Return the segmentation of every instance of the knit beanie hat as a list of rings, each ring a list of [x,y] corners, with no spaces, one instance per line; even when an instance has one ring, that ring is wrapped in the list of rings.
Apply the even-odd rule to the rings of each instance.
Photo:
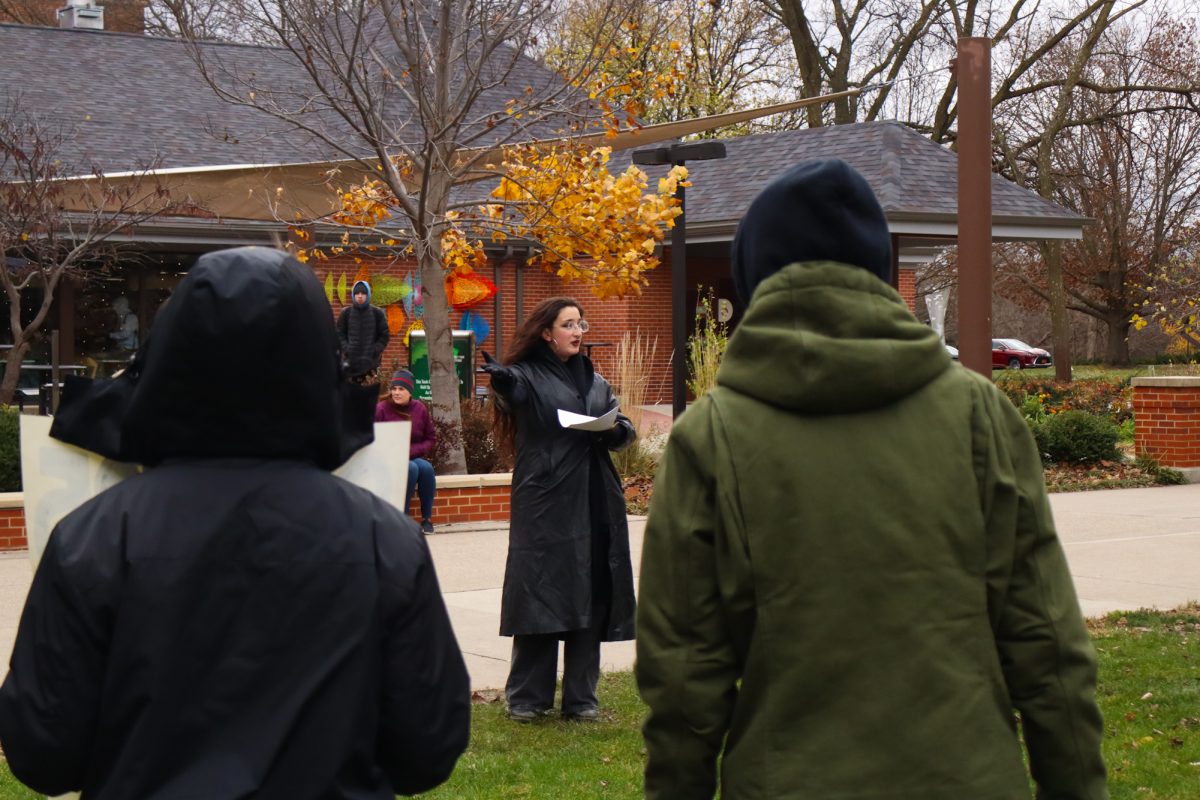
[[[393,388],[398,387],[406,388],[411,394],[414,390],[414,378],[411,372],[404,370],[399,370],[394,373],[391,380],[391,385]]]
[[[847,163],[839,159],[805,160],[789,169],[763,189],[751,204],[739,225],[732,247],[732,274],[737,292],[743,304],[748,304],[758,284],[785,266],[798,262],[833,261],[863,268],[889,283],[892,269],[890,234],[883,210],[866,180]]]

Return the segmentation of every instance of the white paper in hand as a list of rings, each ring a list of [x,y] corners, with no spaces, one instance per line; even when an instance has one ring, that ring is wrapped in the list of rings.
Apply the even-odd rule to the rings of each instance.
[[[600,417],[593,417],[572,412],[561,409],[557,410],[558,418],[560,425],[565,428],[595,432],[601,432],[609,430],[615,426],[618,408],[615,407]]]

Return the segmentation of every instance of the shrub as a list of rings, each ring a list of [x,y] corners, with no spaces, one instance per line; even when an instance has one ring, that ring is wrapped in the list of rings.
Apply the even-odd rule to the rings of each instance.
[[[18,410],[10,406],[0,406],[0,492],[13,492],[22,491],[21,467],[20,460],[19,423],[20,415]]]
[[[1045,404],[1047,397],[1046,393],[1027,393],[1021,402],[1017,403],[1018,407],[1026,421],[1032,426],[1041,422],[1047,417],[1047,410]]]
[[[1157,460],[1144,456],[1139,456],[1136,460],[1136,466],[1150,474],[1158,485],[1183,485],[1189,482],[1182,471],[1161,465]]]
[[[1081,411],[1069,410],[1048,416],[1033,428],[1039,449],[1051,462],[1093,462],[1105,460],[1117,460],[1119,456],[1116,446],[1118,435],[1117,427],[1108,419]]]
[[[475,399],[463,399],[460,406],[461,424],[446,422],[434,418],[436,438],[435,447],[429,458],[437,474],[450,474],[447,466],[450,449],[462,445],[468,474],[484,474],[510,471],[512,467],[512,455],[509,447],[500,441],[493,431],[493,405],[490,397],[483,400]]]
[[[1118,426],[1119,441],[1128,444],[1133,444],[1135,437],[1135,426],[1134,419],[1131,417],[1120,422]]]
[[[507,442],[503,442],[493,429],[494,407],[491,396],[483,400],[464,401],[461,411],[462,415],[461,437],[469,474],[499,473],[511,471],[513,460],[511,449]]]
[[[995,379],[995,385],[1023,412],[1027,419],[1033,419],[1033,408],[1024,406],[1032,397],[1036,397],[1046,414],[1054,414],[1069,410],[1076,410],[1107,417],[1114,423],[1120,423],[1132,417],[1132,388],[1129,379],[1101,378],[1077,379],[1069,383],[1004,373]]]
[[[657,339],[650,341],[643,339],[640,332],[634,333],[626,332],[617,347],[616,356],[616,372],[613,385],[622,413],[629,417],[634,427],[641,434],[627,447],[612,454],[614,465],[623,481],[633,477],[652,475],[657,464],[657,456],[645,445],[642,408],[646,400],[651,375],[649,370],[655,362]]]
[[[714,299],[714,292],[710,289],[707,293],[701,288],[695,320],[695,329],[687,344],[690,377],[686,383],[694,398],[698,399],[716,385],[716,376],[728,342],[728,331],[726,323],[719,321],[717,304]]]
[[[428,459],[434,468],[436,474],[449,474],[448,464],[449,460],[448,456],[451,449],[459,445],[462,441],[462,427],[457,423],[444,421],[433,416],[436,440],[433,451],[429,455]],[[465,409],[466,400],[462,405]]]

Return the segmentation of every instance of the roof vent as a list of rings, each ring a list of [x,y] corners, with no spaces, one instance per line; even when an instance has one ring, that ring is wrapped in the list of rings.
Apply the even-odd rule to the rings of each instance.
[[[60,28],[72,28],[98,30],[104,30],[104,9],[94,4],[93,0],[66,0],[66,5],[57,11]]]

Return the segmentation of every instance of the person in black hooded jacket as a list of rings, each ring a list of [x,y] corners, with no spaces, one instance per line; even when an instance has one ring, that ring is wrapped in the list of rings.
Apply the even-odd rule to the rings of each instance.
[[[382,355],[390,339],[387,317],[384,311],[370,304],[371,292],[370,285],[365,281],[359,280],[352,286],[352,303],[340,312],[337,323],[338,331],[350,379],[356,382],[373,384],[378,383],[378,371]]]
[[[548,712],[553,706],[559,640],[565,644],[561,712],[567,719],[594,720],[598,715],[596,689],[599,676],[601,642],[633,639],[635,603],[623,487],[608,452],[631,444],[636,435],[630,419],[618,413],[613,427],[599,434],[563,428],[556,413],[560,410],[598,417],[618,406],[610,386],[579,350],[586,326],[579,303],[568,297],[555,297],[538,304],[517,333],[503,365],[483,354],[500,410],[501,433],[514,442],[515,462],[512,485],[510,535],[501,606],[501,636],[513,636],[512,662],[505,692],[511,719],[527,723]]]
[[[310,270],[283,252],[243,247],[202,256],[160,312],[150,336],[120,378],[68,383],[51,435],[108,457],[146,465],[146,471],[103,492],[63,518],[50,536],[23,611],[8,676],[0,692],[0,739],[13,774],[35,790],[52,795],[81,789],[85,798],[182,798],[279,800],[388,798],[425,791],[446,780],[469,740],[469,683],[423,536],[402,511],[329,472],[372,438],[375,391],[343,381],[339,343],[321,286]]]

